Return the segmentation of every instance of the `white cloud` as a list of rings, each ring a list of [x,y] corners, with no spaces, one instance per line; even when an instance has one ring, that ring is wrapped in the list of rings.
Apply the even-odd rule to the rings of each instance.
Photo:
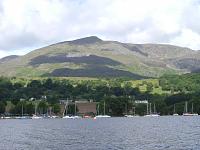
[[[166,1],[160,0],[101,0],[97,1],[91,0],[20,0],[0,0],[0,48],[1,50],[0,57],[13,52],[23,54],[34,47],[38,47],[61,41],[92,35],[96,35],[102,38],[113,40],[118,40],[123,42],[142,43],[166,43],[175,44],[188,47],[195,49],[200,49],[200,45],[198,44],[200,33],[200,24],[198,20],[200,20],[200,4],[198,0],[168,0]]]
[[[23,54],[28,53],[28,51],[24,49],[23,51],[23,49],[19,51],[19,50],[8,51],[0,50],[0,58],[2,58],[6,56],[13,55],[25,55]]]
[[[8,55],[8,53],[4,51],[1,51],[0,49],[0,57],[4,57]]]
[[[198,33],[191,31],[193,30],[187,29],[182,29],[182,31],[180,35],[180,36],[175,37],[171,43],[174,44],[179,45],[183,45],[183,43],[188,47],[193,47],[195,49],[199,49],[200,47],[200,42],[199,44],[200,39],[200,35]]]

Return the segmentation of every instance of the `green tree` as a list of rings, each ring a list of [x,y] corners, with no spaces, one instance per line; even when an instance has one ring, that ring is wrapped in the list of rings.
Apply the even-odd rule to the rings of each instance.
[[[25,107],[25,112],[30,115],[34,114],[35,108],[35,106],[31,103],[27,103]]]
[[[46,101],[40,101],[37,108],[38,108],[38,110],[40,114],[44,114],[47,113],[48,105]]]
[[[53,109],[53,113],[58,114],[59,113],[61,109],[59,104],[54,104],[52,108]]]
[[[0,101],[0,114],[6,113],[5,112],[5,110],[6,106],[4,102]]]

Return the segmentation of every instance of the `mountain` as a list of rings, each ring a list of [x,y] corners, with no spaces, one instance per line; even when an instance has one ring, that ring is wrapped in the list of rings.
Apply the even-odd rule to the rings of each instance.
[[[20,56],[16,55],[9,55],[11,56],[7,56],[5,57],[0,59],[0,63],[4,63],[17,58]]]
[[[129,77],[138,79],[148,77],[157,77],[166,74],[181,74],[200,70],[200,52],[192,50],[188,48],[164,44],[139,44],[123,43],[115,41],[105,41],[95,36],[91,36],[71,41],[66,41],[50,45],[33,51],[23,56],[10,56],[0,59],[0,75],[7,76],[23,76],[27,77],[44,76],[57,76],[61,77],[65,76],[76,77]]]

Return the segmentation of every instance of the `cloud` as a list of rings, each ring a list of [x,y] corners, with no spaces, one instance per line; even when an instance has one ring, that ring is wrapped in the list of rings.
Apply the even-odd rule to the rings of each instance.
[[[1,49],[0,57],[7,54],[14,52],[22,54],[36,47],[40,47],[57,42],[67,40],[78,38],[91,35],[96,35],[103,39],[116,40],[124,42],[139,43],[164,43],[175,44],[180,46],[189,47],[193,49],[200,49],[198,42],[200,39],[200,14],[200,4],[198,0],[166,0],[168,1],[154,0],[149,1],[147,0],[102,0],[98,1],[90,0],[28,0],[0,0],[0,51]]]

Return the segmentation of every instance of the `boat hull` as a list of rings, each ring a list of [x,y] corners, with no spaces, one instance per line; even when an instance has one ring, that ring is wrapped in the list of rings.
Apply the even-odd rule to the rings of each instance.
[[[145,117],[159,117],[161,115],[157,114],[148,114],[150,115],[145,115]]]
[[[193,114],[195,113],[191,114],[193,113],[183,113],[183,116],[198,116],[198,114]]]
[[[104,115],[99,115],[94,118],[110,118],[112,116]]]

